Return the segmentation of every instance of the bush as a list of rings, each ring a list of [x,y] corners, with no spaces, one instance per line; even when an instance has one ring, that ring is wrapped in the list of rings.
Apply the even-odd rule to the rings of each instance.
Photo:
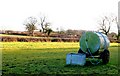
[[[17,42],[17,38],[15,37],[2,37],[1,41],[6,42]]]

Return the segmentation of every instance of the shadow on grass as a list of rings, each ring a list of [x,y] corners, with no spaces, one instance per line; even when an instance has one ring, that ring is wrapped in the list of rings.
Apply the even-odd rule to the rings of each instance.
[[[95,65],[90,62],[91,61],[86,61],[85,65],[81,66],[83,65],[74,65],[68,64],[70,65],[66,65],[63,67],[92,67],[106,65],[101,62],[100,63]]]

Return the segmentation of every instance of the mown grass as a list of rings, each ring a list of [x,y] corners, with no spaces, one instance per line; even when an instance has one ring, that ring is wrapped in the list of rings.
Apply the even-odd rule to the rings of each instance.
[[[79,48],[79,43],[73,43],[53,42],[55,43],[47,42],[29,42],[31,43],[25,42],[2,42],[4,43],[0,43],[0,45],[3,45],[1,49],[2,49],[2,73],[5,74],[11,74],[9,73],[16,74],[118,74],[118,66],[118,44],[116,43],[112,43],[109,48],[110,52],[110,61],[108,64],[104,65],[101,63],[97,65],[93,65],[89,63],[89,61],[88,60],[85,66],[67,66],[66,63],[66,54],[72,52],[77,53],[77,52]]]

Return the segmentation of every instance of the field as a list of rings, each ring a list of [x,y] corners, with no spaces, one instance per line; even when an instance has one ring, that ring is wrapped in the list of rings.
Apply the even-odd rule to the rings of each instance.
[[[97,65],[91,65],[88,60],[88,65],[87,62],[85,66],[67,66],[66,63],[66,54],[69,53],[77,53],[77,52],[79,48],[79,43],[65,42],[1,42],[0,45],[3,45],[1,49],[2,49],[2,71],[3,75],[6,74],[118,74],[118,66],[118,44],[116,43],[111,43],[110,48],[109,46],[110,54],[110,61],[109,63],[105,65],[101,63]]]

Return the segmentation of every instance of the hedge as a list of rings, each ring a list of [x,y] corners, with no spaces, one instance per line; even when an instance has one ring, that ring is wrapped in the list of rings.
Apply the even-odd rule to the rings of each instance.
[[[2,38],[1,36],[1,41],[4,42],[78,42],[80,40],[76,38],[45,38],[47,37],[43,38],[45,37],[39,38],[31,38],[17,37],[13,37],[3,36]]]
[[[31,38],[21,37],[16,37],[6,36],[2,36],[0,39],[1,42],[79,42],[79,38],[63,38],[53,37],[51,38],[47,37],[37,38],[29,37]],[[115,42],[120,43],[120,40],[118,40],[110,39],[111,44],[112,43]]]

